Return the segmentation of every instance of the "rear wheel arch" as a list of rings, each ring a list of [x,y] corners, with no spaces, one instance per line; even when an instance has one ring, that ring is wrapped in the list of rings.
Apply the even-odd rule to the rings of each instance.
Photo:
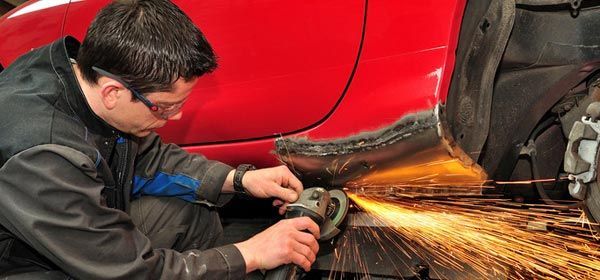
[[[568,5],[558,4],[553,1],[535,1],[515,0],[512,7],[500,6],[498,0],[488,0],[467,7],[463,22],[453,79],[447,102],[448,123],[453,136],[461,148],[483,167],[493,180],[518,180],[520,176],[531,176],[528,165],[523,163],[522,149],[537,131],[541,134],[546,132],[540,131],[550,118],[557,118],[557,113],[564,116],[573,106],[566,110],[559,108],[569,105],[568,99],[590,88],[590,82],[598,79],[600,50],[600,32],[585,27],[600,24],[600,3],[590,2],[574,16]],[[492,64],[498,53],[492,52],[490,44],[505,44],[500,62],[485,80],[493,82],[493,88],[485,87],[482,79],[477,79],[478,73],[482,73],[485,65]],[[544,158],[543,152],[546,146],[558,149],[558,144],[545,139],[546,144],[538,143],[539,162],[553,161],[552,169],[561,169],[561,157]],[[570,124],[561,119],[560,123],[553,123],[551,137],[566,142],[559,128],[570,130]],[[504,22],[507,28],[499,33],[509,32],[510,36],[506,42],[500,42],[498,38],[486,37]],[[514,22],[502,21],[497,15],[510,16],[513,10]],[[573,30],[586,30],[585,37]],[[525,193],[513,193],[522,197],[529,198]],[[512,191],[504,189],[505,194],[513,195]],[[532,188],[532,199],[537,196]],[[572,118],[576,121],[581,115]]]
[[[533,4],[526,0],[506,1],[489,0],[467,6],[464,17],[457,53],[457,61],[446,106],[448,122],[452,134],[461,148],[471,155],[473,159],[482,165],[494,179],[506,176],[501,159],[515,140],[525,140],[543,118],[543,113],[549,112],[559,99],[570,94],[572,88],[560,87],[559,84],[579,80],[591,80],[595,72],[586,68],[593,67],[600,54],[600,40],[600,32],[588,31],[585,37],[571,30],[590,30],[585,26],[593,26],[600,21],[596,15],[600,14],[599,3],[591,3],[576,16],[572,16],[569,6],[556,4],[556,1],[537,1]],[[587,77],[572,75],[576,71],[587,72]],[[523,118],[529,118],[528,125],[520,124]],[[482,79],[482,72],[488,77]],[[532,109],[545,111],[540,113]]]

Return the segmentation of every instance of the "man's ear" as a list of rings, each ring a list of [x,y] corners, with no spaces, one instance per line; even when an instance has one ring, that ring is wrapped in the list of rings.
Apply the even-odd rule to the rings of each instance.
[[[107,79],[100,83],[100,96],[103,103],[106,109],[111,110],[116,106],[118,100],[123,97],[123,94],[126,89],[122,84],[117,81],[111,79]]]

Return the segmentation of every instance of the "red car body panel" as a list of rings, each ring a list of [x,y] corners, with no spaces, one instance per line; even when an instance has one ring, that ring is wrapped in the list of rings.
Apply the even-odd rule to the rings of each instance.
[[[314,140],[329,140],[347,137],[365,131],[375,130],[392,124],[407,114],[418,111],[432,109],[439,103],[445,103],[452,74],[461,21],[466,1],[435,1],[407,2],[388,0],[390,1],[369,1],[367,15],[366,32],[359,64],[347,92],[337,108],[329,118],[313,128],[288,136],[293,137],[307,137]],[[244,162],[253,162],[260,166],[271,166],[280,163],[275,155],[264,157],[274,149],[272,138],[259,141],[186,147],[190,152],[201,153],[210,158],[217,158],[234,165]]]
[[[375,130],[391,124],[410,113],[433,108],[436,104],[445,102],[454,63],[454,54],[464,5],[464,1],[436,1],[402,2],[391,1],[370,1],[368,9],[367,30],[364,41],[364,46],[354,79],[345,97],[336,111],[327,121],[304,134],[314,140],[340,138],[366,131]]]
[[[19,56],[33,48],[47,44],[53,41],[62,35],[62,28],[64,17],[68,7],[68,0],[58,0],[54,1],[30,1],[0,17],[0,65],[5,67]]]
[[[219,57],[219,66],[217,71],[200,79],[184,109],[183,119],[172,123],[159,131],[166,141],[178,143],[184,145],[245,140],[264,137],[301,130],[317,122],[330,112],[341,96],[354,66],[360,43],[364,13],[364,0],[308,1],[233,1],[212,0],[208,1],[175,1],[203,31]],[[65,23],[65,32],[82,40],[86,29],[98,9],[110,1],[84,1],[71,4]]]
[[[166,141],[178,143],[190,151],[234,165],[249,161],[261,167],[280,163],[272,151],[276,137],[307,137],[313,140],[327,140],[343,138],[388,126],[410,113],[434,108],[438,104],[445,102],[454,65],[455,53],[465,1],[453,0],[396,1],[392,0],[366,1],[231,1],[214,0],[210,1],[174,1],[200,26],[220,58],[220,66],[214,73],[201,78],[192,98],[184,108],[184,118],[158,131]],[[17,44],[0,43],[0,61],[5,65],[31,48],[56,39],[60,35],[46,30],[61,28],[56,26],[24,32],[25,26],[6,20],[0,23],[0,31]],[[73,1],[65,19],[64,35],[71,34],[81,39],[89,23],[97,11],[109,1]],[[46,19],[48,9],[20,16],[33,19],[37,18],[59,23],[62,18]],[[35,39],[24,33],[35,33]]]

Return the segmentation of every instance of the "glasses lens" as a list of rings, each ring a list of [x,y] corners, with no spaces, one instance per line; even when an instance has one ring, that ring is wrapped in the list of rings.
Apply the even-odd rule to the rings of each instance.
[[[177,114],[180,112],[183,105],[183,103],[179,103],[181,104],[177,104],[166,107],[162,107],[160,113],[163,118],[167,118]]]

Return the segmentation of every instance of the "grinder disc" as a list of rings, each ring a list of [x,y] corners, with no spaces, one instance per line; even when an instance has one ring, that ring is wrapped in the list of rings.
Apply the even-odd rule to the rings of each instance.
[[[338,227],[344,220],[348,211],[349,204],[349,200],[347,196],[344,191],[337,189],[328,191],[331,197],[332,207],[331,211],[328,211],[328,215],[332,222],[335,227]]]

